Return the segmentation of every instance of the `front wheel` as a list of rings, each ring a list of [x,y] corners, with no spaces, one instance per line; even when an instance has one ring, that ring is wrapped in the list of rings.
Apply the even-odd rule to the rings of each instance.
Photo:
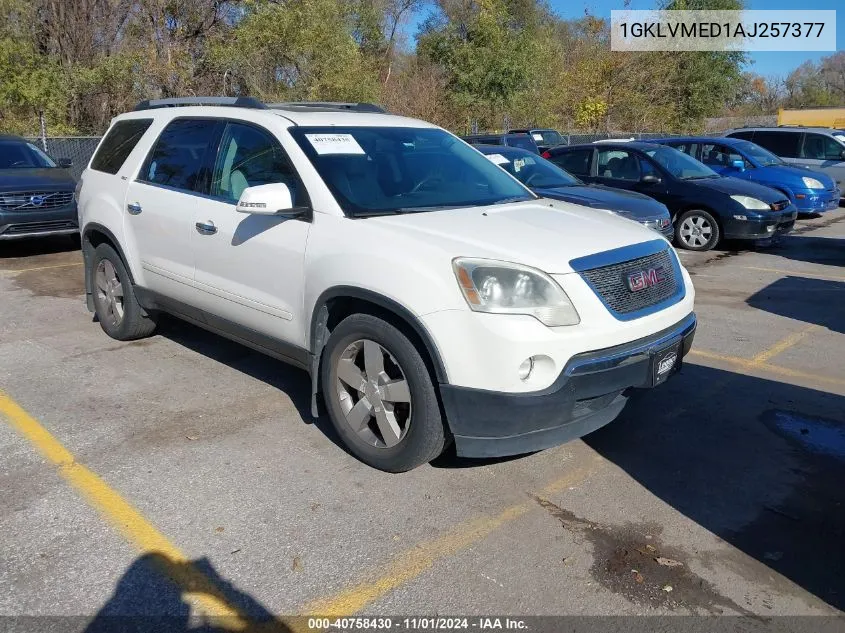
[[[706,251],[715,247],[720,240],[720,231],[718,223],[711,214],[703,210],[690,210],[681,215],[676,224],[675,234],[676,242],[682,248],[693,251]]]
[[[372,315],[356,314],[346,318],[333,330],[324,350],[321,372],[322,389],[330,418],[338,434],[351,453],[372,467],[389,472],[405,472],[430,461],[442,453],[446,443],[446,434],[434,385],[425,363],[415,345],[400,331],[392,325]]]

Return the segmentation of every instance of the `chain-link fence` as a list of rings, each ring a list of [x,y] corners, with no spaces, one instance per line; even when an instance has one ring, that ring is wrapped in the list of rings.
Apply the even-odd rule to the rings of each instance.
[[[87,165],[99,142],[101,137],[94,136],[86,137],[46,137],[46,151],[53,159],[68,158],[74,162],[69,170],[77,180]],[[37,137],[31,137],[26,139],[44,150],[42,139]]]

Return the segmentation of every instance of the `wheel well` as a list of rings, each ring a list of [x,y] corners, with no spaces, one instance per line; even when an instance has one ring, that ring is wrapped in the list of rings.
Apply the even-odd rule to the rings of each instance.
[[[438,354],[432,343],[424,339],[419,330],[423,326],[413,324],[397,312],[379,303],[364,298],[348,296],[337,296],[329,299],[323,304],[327,308],[328,314],[325,326],[329,333],[345,318],[354,314],[367,314],[382,319],[395,327],[407,337],[416,347],[424,361],[434,384],[445,380],[444,370]]]
[[[87,257],[93,254],[94,250],[102,244],[106,244],[113,248],[123,262],[131,281],[135,282],[133,274],[123,251],[113,234],[107,228],[97,225],[86,228],[82,238],[82,245],[83,255],[87,263]]]

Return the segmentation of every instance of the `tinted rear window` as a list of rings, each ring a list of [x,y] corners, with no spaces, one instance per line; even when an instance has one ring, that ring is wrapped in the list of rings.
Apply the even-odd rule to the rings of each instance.
[[[128,156],[152,123],[152,119],[135,119],[117,122],[109,131],[99,146],[91,162],[91,169],[112,174],[116,174],[120,169]]]
[[[516,147],[537,153],[537,145],[529,135],[525,134],[512,134],[505,137],[507,146]]]
[[[748,140],[752,140],[754,133],[753,131],[741,131],[739,132],[733,132],[727,135],[729,137],[743,139]]]
[[[799,143],[801,139],[801,132],[772,131],[755,131],[753,138],[753,142],[767,149],[778,156],[792,158],[798,157],[799,153]]]
[[[586,176],[590,176],[590,166],[592,154],[592,149],[581,149],[577,150],[573,150],[553,155],[549,160],[571,174]]]

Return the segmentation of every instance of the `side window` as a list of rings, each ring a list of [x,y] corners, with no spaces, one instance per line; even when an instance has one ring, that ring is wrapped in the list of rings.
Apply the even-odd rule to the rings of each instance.
[[[758,131],[754,133],[753,142],[767,149],[780,157],[795,158],[799,155],[798,147],[801,136],[801,132],[773,131]]]
[[[135,147],[152,123],[152,119],[136,119],[117,122],[108,132],[97,148],[90,165],[91,169],[115,175],[120,169],[128,156]]]
[[[658,178],[661,178],[661,174],[655,165],[649,160],[643,157],[638,157],[639,164],[640,170],[641,178],[647,175],[652,175]]]
[[[676,143],[670,144],[670,146],[688,155],[693,158],[696,158],[698,143],[685,142],[683,143]]]
[[[585,176],[589,176],[590,172],[592,153],[592,149],[578,149],[557,154],[552,156],[549,160],[571,174]]]
[[[842,154],[843,148],[833,138],[824,135],[812,133],[805,133],[801,154],[802,158],[821,160],[842,160]]]
[[[630,181],[639,181],[641,177],[639,161],[635,155],[625,150],[607,149],[598,151],[598,174],[600,177]]]
[[[176,119],[169,124],[160,135],[153,150],[147,159],[137,179],[148,183],[162,185],[188,191],[204,192],[207,185],[207,170],[205,166],[209,145],[213,142],[215,129],[218,123],[214,120],[188,119]]]
[[[737,138],[747,140],[752,140],[755,133],[754,131],[740,131],[738,132],[733,132],[727,135],[732,138]]]
[[[236,202],[247,187],[258,186],[273,183],[284,183],[290,188],[295,207],[308,205],[304,190],[279,141],[268,132],[252,126],[236,123],[228,123],[224,132],[212,177],[211,195],[226,199],[227,201]]]
[[[718,167],[728,167],[732,166],[733,161],[739,160],[745,162],[742,156],[727,146],[719,144],[704,144],[702,147],[702,157],[701,162],[709,166]]]

